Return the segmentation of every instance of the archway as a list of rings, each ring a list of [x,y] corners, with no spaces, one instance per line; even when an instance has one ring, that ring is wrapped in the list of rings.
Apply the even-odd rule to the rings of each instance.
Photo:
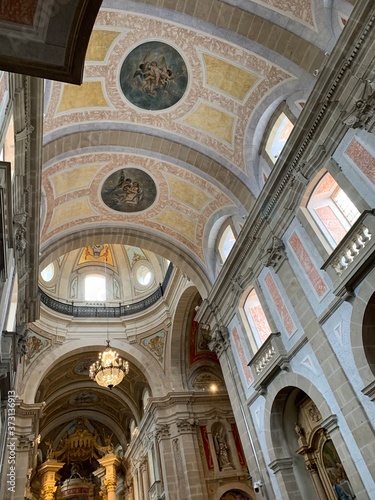
[[[236,490],[231,490],[227,492],[220,497],[220,500],[251,500],[251,498],[249,495],[242,491],[235,489]]]

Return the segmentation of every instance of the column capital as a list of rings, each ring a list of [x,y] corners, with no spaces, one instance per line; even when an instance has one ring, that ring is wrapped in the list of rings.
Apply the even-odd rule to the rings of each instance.
[[[98,459],[99,464],[106,468],[113,466],[117,467],[120,463],[121,462],[118,456],[113,453],[111,453],[103,456],[102,458]]]
[[[293,465],[293,459],[291,458],[278,458],[280,459],[276,459],[269,464],[269,467],[274,471],[272,472],[277,473],[283,470],[285,470],[292,469]]]
[[[43,474],[52,472],[55,473],[61,469],[65,464],[64,462],[60,462],[55,459],[47,459],[44,463],[39,466],[38,471],[39,474]]]

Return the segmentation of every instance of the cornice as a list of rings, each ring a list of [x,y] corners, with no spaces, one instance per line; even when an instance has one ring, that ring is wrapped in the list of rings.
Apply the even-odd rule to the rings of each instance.
[[[228,283],[234,282],[243,269],[245,261],[249,266],[249,256],[258,255],[260,249],[269,246],[274,236],[281,237],[286,227],[294,216],[303,195],[304,189],[299,189],[298,184],[306,185],[325,160],[329,158],[349,128],[343,121],[345,110],[350,108],[362,92],[364,82],[374,66],[374,55],[369,56],[368,45],[374,45],[373,33],[375,20],[375,8],[371,1],[358,2],[338,43],[323,69],[315,87],[305,106],[303,111],[292,132],[286,147],[274,167],[265,187],[262,191],[214,285],[207,300],[202,304],[199,316],[209,323],[211,314],[209,304],[221,305],[224,299],[231,291]],[[288,192],[292,192],[293,198],[292,206],[285,205],[282,220],[274,215],[288,197]],[[262,267],[259,258],[254,264],[253,273]],[[226,316],[226,312],[222,309],[221,316]]]

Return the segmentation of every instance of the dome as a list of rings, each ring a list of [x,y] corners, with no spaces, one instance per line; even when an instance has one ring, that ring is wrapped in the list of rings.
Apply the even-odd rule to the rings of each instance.
[[[80,304],[91,305],[129,303],[141,301],[152,294],[159,288],[165,277],[169,265],[169,261],[149,251],[133,246],[116,244],[112,245],[104,243],[84,247],[61,256],[42,269],[40,273],[39,284],[42,291],[47,295],[59,301]]]

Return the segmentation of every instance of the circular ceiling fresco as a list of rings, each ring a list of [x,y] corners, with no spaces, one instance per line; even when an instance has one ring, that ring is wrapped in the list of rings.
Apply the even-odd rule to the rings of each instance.
[[[155,202],[157,191],[155,183],[149,175],[140,169],[134,168],[124,168],[113,173],[104,182],[101,193],[102,198],[105,204],[110,208],[117,211],[129,213],[142,211],[150,207]]]
[[[162,110],[171,107],[180,100],[186,89],[188,80],[187,69],[184,61],[179,53],[171,46],[161,42],[156,41],[152,41],[140,45],[131,51],[125,59],[122,66],[120,74],[120,84],[125,97],[133,104],[141,109],[152,110]]]

